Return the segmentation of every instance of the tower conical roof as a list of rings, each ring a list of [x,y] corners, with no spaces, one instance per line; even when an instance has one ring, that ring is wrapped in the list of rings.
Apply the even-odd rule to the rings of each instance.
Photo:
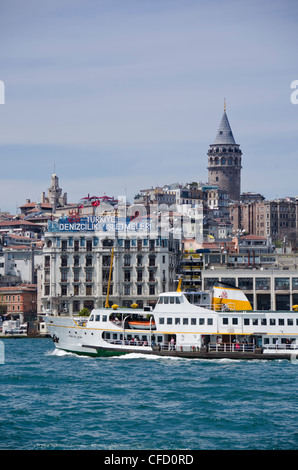
[[[224,111],[218,130],[215,140],[214,144],[236,144],[233,135],[227,116],[226,111]]]

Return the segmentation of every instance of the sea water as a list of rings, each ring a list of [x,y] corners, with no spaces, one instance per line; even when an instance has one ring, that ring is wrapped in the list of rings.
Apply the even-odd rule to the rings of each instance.
[[[156,357],[133,354],[111,358],[90,358],[55,350],[54,345],[50,339],[24,339],[3,339],[5,355],[4,363],[0,364],[0,449],[13,450],[167,450],[183,449],[192,450],[292,450],[298,449],[298,364],[294,361],[258,361],[206,360]]]

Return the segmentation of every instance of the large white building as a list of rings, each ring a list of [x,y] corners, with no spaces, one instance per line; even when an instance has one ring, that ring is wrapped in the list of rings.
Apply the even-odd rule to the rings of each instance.
[[[163,236],[157,231],[150,233],[135,224],[136,229],[128,232],[117,225],[119,221],[109,220],[113,223],[100,225],[103,220],[98,217],[88,216],[82,218],[78,217],[77,221],[73,218],[65,218],[49,224],[49,230],[45,233],[44,256],[44,266],[41,275],[42,292],[41,297],[42,311],[50,310],[55,314],[68,314],[77,313],[84,307],[90,309],[104,306],[107,298],[111,261],[112,259],[112,273],[109,292],[109,303],[129,307],[135,302],[140,307],[155,303],[160,292],[175,290],[177,286],[176,279],[176,271],[180,246],[180,242],[170,232]]]

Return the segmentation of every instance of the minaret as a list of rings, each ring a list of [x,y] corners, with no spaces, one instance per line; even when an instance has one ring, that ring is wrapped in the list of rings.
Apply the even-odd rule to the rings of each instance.
[[[226,113],[226,104],[224,101],[224,111],[214,143],[209,146],[208,155],[208,182],[212,185],[216,185],[221,189],[228,190],[229,199],[235,201],[240,201],[241,185],[241,157],[242,153],[239,147],[240,147],[235,141],[233,135]]]

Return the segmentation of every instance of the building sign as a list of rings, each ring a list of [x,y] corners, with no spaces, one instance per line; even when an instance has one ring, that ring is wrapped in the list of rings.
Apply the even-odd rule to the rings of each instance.
[[[146,232],[151,230],[151,221],[147,218],[138,217],[138,218],[107,216],[97,216],[77,217],[69,216],[71,217],[60,219],[57,221],[48,221],[48,232],[78,232],[82,231],[111,232]]]

